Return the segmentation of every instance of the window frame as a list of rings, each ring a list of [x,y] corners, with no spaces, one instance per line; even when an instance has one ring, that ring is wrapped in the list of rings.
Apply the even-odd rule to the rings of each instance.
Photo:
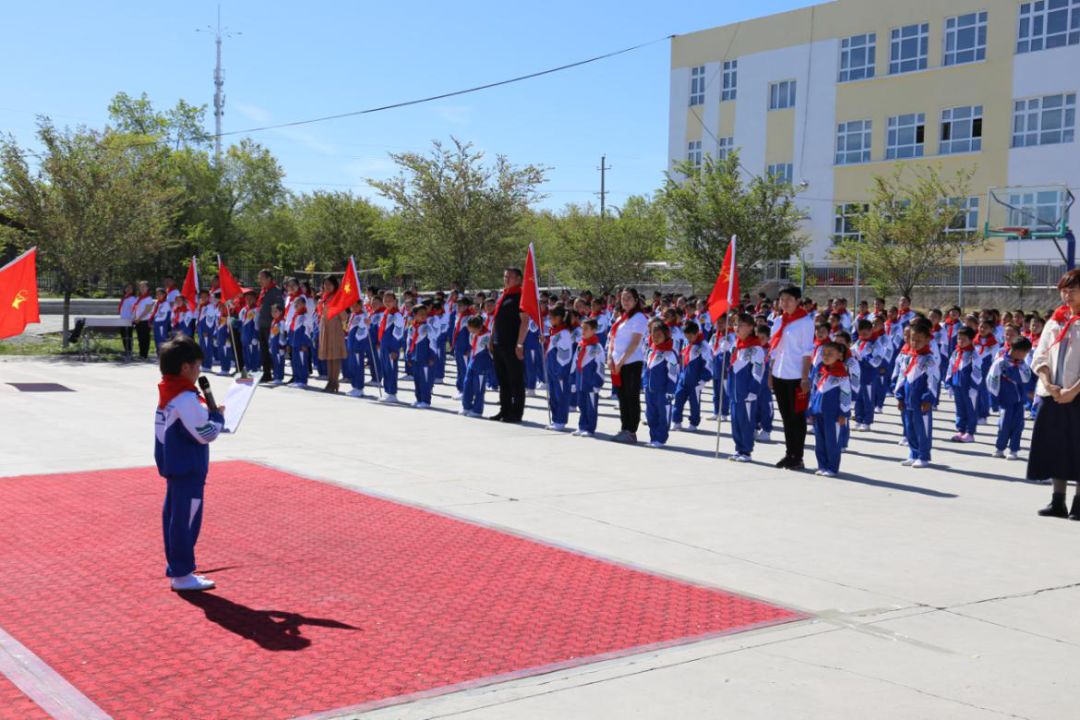
[[[733,101],[737,99],[737,88],[738,58],[730,61],[724,61],[722,65],[722,77],[721,102],[729,101]]]
[[[691,67],[689,101],[689,108],[705,104],[705,65]]]
[[[876,32],[869,32],[842,38],[841,43],[838,82],[852,82],[874,78],[876,73]],[[858,67],[852,67],[851,62],[851,55],[860,51],[864,54],[864,64]],[[857,39],[863,39],[863,44],[856,46],[851,45]],[[862,73],[856,77],[852,77],[856,73]]]
[[[1016,31],[1016,54],[1024,54],[1080,44],[1080,0],[1065,0],[1066,4],[1064,8],[1049,8],[1046,0],[1034,0],[1019,4]],[[1051,33],[1049,28],[1051,16],[1057,13],[1064,13],[1064,29],[1059,32]],[[1058,38],[1064,38],[1059,43]]]
[[[986,59],[988,30],[988,11],[977,11],[946,18],[944,28],[942,66],[953,66],[983,61]],[[961,34],[970,28],[974,32],[973,45],[969,48],[960,49],[958,45]],[[960,21],[969,18],[974,18],[972,25],[960,25]],[[966,57],[966,53],[970,53],[970,59],[961,59],[958,55]],[[955,46],[950,50],[949,45],[951,39]]]
[[[855,218],[864,213],[869,212],[869,203],[842,203],[834,206],[834,220],[832,237],[834,244],[850,239],[861,241],[863,236],[860,231],[851,229],[851,224]]]
[[[766,174],[781,180],[789,184],[793,184],[793,162],[779,163],[767,165]]]
[[[944,230],[945,234],[977,233],[981,228],[979,222],[980,200],[980,196],[970,196],[966,198],[951,198],[946,202],[964,210],[962,217],[963,221],[963,227],[958,227],[951,225]]]
[[[839,123],[837,127],[835,146],[834,165],[856,165],[871,162],[873,127],[873,119],[849,120]],[[859,135],[862,147],[854,151],[848,147],[848,139],[855,135]],[[859,153],[860,159],[856,160],[847,159],[855,152]],[[860,126],[857,130],[850,126],[858,122]],[[841,137],[844,141],[844,148],[841,149]]]
[[[920,71],[928,69],[929,33],[929,23],[915,23],[894,28],[890,32],[890,50],[889,75],[896,75]],[[916,43],[918,54],[913,57],[906,57],[902,54],[904,43],[913,39]],[[906,37],[903,32],[911,28],[916,28],[915,35]],[[905,67],[909,63],[914,63],[915,67]]]
[[[703,165],[704,159],[703,144],[701,139],[688,141],[687,152],[687,161],[696,169],[700,169]]]
[[[734,151],[734,138],[731,136],[717,139],[717,160],[723,160],[727,158],[730,153]]]
[[[1014,99],[1010,149],[1048,145],[1065,144],[1075,142],[1076,130],[1077,92],[1064,92],[1047,95]],[[1058,127],[1046,130],[1046,114],[1060,111],[1061,117]],[[1046,101],[1060,98],[1061,104],[1046,108]],[[1046,139],[1047,134],[1058,133],[1058,139]],[[1037,108],[1032,103],[1038,103]]]
[[[886,126],[886,160],[894,160],[920,158],[925,156],[925,113],[908,113],[901,115],[889,117]],[[912,134],[912,142],[900,144],[900,135],[910,127]],[[912,120],[908,123],[901,123],[908,118]],[[911,150],[911,154],[904,153],[909,147]]]
[[[794,79],[788,79],[769,83],[769,101],[768,112],[795,108],[797,99],[797,81]],[[782,89],[786,86],[787,90],[785,94]],[[785,101],[788,104],[780,104]]]

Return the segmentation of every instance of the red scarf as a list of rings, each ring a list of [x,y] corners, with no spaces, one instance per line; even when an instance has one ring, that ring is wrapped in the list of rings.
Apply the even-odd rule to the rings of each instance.
[[[951,371],[954,375],[959,370],[964,360],[964,354],[973,352],[975,348],[972,346],[962,347],[957,346],[955,354],[956,354],[956,358],[953,363]]]
[[[683,365],[685,366],[689,364],[691,351],[694,346],[699,346],[703,344],[703,336],[699,333],[696,340],[692,343],[688,344],[682,351],[682,355]]]
[[[931,355],[931,350],[928,344],[916,351],[911,352],[912,359],[905,373],[909,378],[912,373],[918,366],[918,357],[921,356]]]
[[[416,320],[412,320],[412,327],[410,333],[410,340],[408,350],[409,355],[413,354],[419,339],[419,333],[420,325],[416,324]]]
[[[470,307],[465,309],[462,313],[457,316],[454,330],[451,342],[451,348],[456,344],[456,340],[465,321],[476,312]]]
[[[384,310],[383,315],[378,328],[378,340],[381,344],[387,325],[388,319],[391,315],[395,315],[399,314],[399,310],[395,308],[394,311]]]
[[[506,296],[521,295],[522,291],[522,285],[503,290],[496,302],[495,308],[492,317],[496,317]]]
[[[760,338],[755,334],[751,334],[748,338],[736,338],[735,351],[731,355],[730,364],[734,365],[738,356],[740,351],[755,347],[762,347],[763,344]]]
[[[661,343],[653,343],[652,346],[653,358],[656,355],[673,349],[673,341],[669,338]]]
[[[164,298],[162,299],[155,299],[153,307],[149,316],[149,318],[152,322],[156,317],[157,313],[162,303],[165,302]]]
[[[819,379],[817,383],[817,388],[820,393],[823,389],[828,377],[848,377],[849,373],[844,362],[841,360],[828,365],[822,364],[819,370]]]
[[[163,375],[161,380],[158,385],[159,393],[159,400],[158,409],[162,409],[177,396],[186,391],[194,391],[198,396],[198,392],[194,384],[182,376],[178,375]],[[205,400],[199,395],[199,400],[205,404]]]
[[[266,287],[261,290],[257,298],[256,308],[260,308],[266,293],[269,289],[277,287],[274,281],[270,281]]]
[[[302,315],[306,314],[306,306],[303,310],[299,309],[296,310],[290,323],[290,333],[294,331],[297,321]]]
[[[1051,347],[1058,345],[1064,340],[1072,325],[1080,320],[1080,314],[1075,313],[1070,316],[1065,316],[1058,322],[1064,322]],[[1054,319],[1057,320],[1062,310],[1069,311],[1066,305],[1054,312]]]
[[[557,325],[553,325],[550,330],[549,339],[553,337],[558,333],[564,330],[569,330],[569,326],[565,324],[561,324]]]
[[[621,314],[620,318],[613,323],[610,332],[610,339],[613,340],[616,336],[618,331],[622,324],[639,312],[638,308],[635,307],[630,313],[624,312]]]
[[[992,334],[985,336],[977,336],[975,343],[976,346],[987,349],[991,348],[997,344],[997,338]]]
[[[180,324],[181,320],[180,319],[182,314],[186,312],[186,308],[180,308],[172,311],[172,326],[175,327]]]
[[[773,335],[769,344],[770,350],[775,350],[781,341],[784,331],[789,324],[807,316],[806,310],[799,306],[793,313],[789,314],[785,313],[781,315],[782,319],[780,326]]]
[[[595,334],[588,338],[583,338],[579,346],[577,361],[577,368],[580,374],[583,367],[583,362],[587,353],[587,348],[590,346],[599,344],[599,337]]]
[[[886,331],[882,328],[871,330],[870,339],[875,341],[884,336]]]
[[[1069,316],[1070,311],[1068,305],[1062,305],[1056,309],[1052,315],[1052,319],[1056,322],[1060,323],[1064,323]]]

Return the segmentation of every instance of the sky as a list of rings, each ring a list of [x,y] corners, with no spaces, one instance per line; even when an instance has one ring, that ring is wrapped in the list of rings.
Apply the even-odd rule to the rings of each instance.
[[[608,204],[619,206],[630,194],[650,194],[661,184],[666,163],[670,65],[670,36],[805,6],[806,0],[640,2],[636,0],[551,0],[541,3],[478,1],[422,2],[222,0],[222,25],[233,33],[224,42],[226,132],[358,110],[451,91],[537,71],[643,43],[658,41],[632,53],[524,82],[413,107],[249,135],[277,155],[291,191],[346,190],[381,202],[366,181],[397,174],[388,152],[429,151],[433,140],[471,142],[490,157],[503,153],[514,163],[550,167],[542,208],[598,201],[600,157],[607,154]],[[21,145],[33,148],[36,116],[46,114],[58,125],[105,126],[107,105],[116,92],[147,93],[158,109],[170,107],[179,99],[208,106],[207,127],[213,131],[214,27],[218,3],[207,0],[180,2],[41,2],[9,4],[5,11],[5,70],[0,75],[0,132],[12,133]]]

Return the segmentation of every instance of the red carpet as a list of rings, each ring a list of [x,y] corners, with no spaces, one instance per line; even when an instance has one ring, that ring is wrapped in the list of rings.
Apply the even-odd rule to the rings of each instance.
[[[50,716],[44,711],[5,677],[0,673],[0,717],[24,720],[49,720]]]
[[[245,462],[215,463],[208,482],[203,532],[198,549],[200,569],[218,580],[218,590],[183,597],[166,590],[159,523],[164,482],[149,468],[0,479],[0,503],[8,520],[0,526],[0,625],[114,718],[286,718],[347,706],[392,702],[392,698],[571,665],[654,646],[799,619],[799,613],[742,597],[653,575],[408,506]],[[0,718],[29,717],[16,706],[1,703]],[[17,690],[0,687],[0,702]]]

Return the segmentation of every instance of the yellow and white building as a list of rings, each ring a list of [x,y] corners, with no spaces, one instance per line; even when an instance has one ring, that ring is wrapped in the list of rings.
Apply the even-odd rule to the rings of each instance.
[[[980,231],[987,216],[987,188],[1006,186],[1067,186],[1080,198],[1080,144],[1077,139],[1077,98],[1080,93],[1080,0],[837,0],[807,8],[675,37],[672,44],[669,155],[672,161],[699,161],[707,152],[715,157],[737,147],[745,173],[781,172],[800,188],[800,203],[808,211],[806,259],[825,260],[837,234],[854,232],[846,216],[868,199],[874,176],[892,173],[897,162],[939,165],[948,175],[958,168],[974,169],[967,225]],[[985,252],[984,260],[1050,259],[1058,256],[1051,241],[995,239]]]

